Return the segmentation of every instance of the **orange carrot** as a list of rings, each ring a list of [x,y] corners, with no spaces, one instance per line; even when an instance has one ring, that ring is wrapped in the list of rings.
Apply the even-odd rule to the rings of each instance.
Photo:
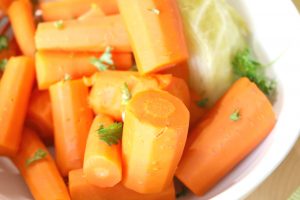
[[[158,76],[159,79],[163,77],[163,79],[167,78],[165,79],[168,79],[163,81],[165,82],[163,83],[161,83],[161,89],[166,91],[182,100],[183,102],[186,106],[188,109],[190,106],[190,97],[188,85],[186,83],[183,79],[175,77],[170,76],[172,75],[167,76],[165,75],[163,76]]]
[[[234,84],[209,112],[201,122],[192,130],[191,135],[188,140],[187,147],[177,170],[176,175],[183,183],[197,195],[203,195],[210,189],[230,171],[264,139],[271,131],[276,121],[272,106],[265,95],[259,90],[255,84],[250,82],[247,78],[242,78]]]
[[[35,133],[35,132],[27,128],[23,129],[23,136],[19,151],[17,155],[12,158],[13,161],[21,173],[35,200],[41,200],[58,199],[61,200],[71,200],[66,186],[57,168],[53,159],[45,146]],[[28,165],[29,159],[33,158],[38,151],[44,153],[44,156],[41,156],[40,159],[32,162]]]
[[[76,51],[103,52],[108,46],[113,47],[113,51],[122,53],[127,52],[131,52],[131,47],[129,41],[128,35],[124,25],[119,14],[112,16],[106,16],[101,18],[97,18],[83,21],[75,20],[64,21],[61,28],[55,27],[55,23],[51,22],[39,23],[35,38],[36,44],[38,50],[55,50]]]
[[[12,0],[1,0],[0,3],[0,11],[2,11],[6,12],[12,2]]]
[[[81,78],[84,76],[89,76],[98,71],[96,67],[90,63],[91,57],[99,57],[102,53],[83,53],[61,52],[39,51],[36,54],[36,62],[37,78],[39,89],[47,89],[50,85],[59,81],[63,79],[66,74],[70,75],[74,79]],[[126,70],[130,69],[133,63],[132,53],[121,53],[123,54],[116,53],[112,53],[112,59],[114,62],[114,64],[118,70]]]
[[[27,107],[35,77],[34,66],[34,62],[32,58],[23,56],[21,57],[12,57],[8,62],[1,81],[0,88],[0,122],[1,126],[0,133],[0,155],[13,155],[17,153],[21,139],[21,135],[23,124],[25,120],[26,113]]]
[[[104,72],[99,72],[93,76],[92,80],[93,86],[89,98],[89,102],[95,113],[102,114],[100,113],[106,114],[112,117],[116,120],[121,121],[122,119],[123,106],[122,105],[122,88],[126,82],[127,85],[132,96],[140,92],[151,89],[162,89],[167,91],[181,99],[188,106],[190,102],[189,97],[189,92],[185,82],[180,79],[173,77],[170,75],[163,75],[141,76],[136,72],[129,71],[125,72],[115,71],[106,71]]]
[[[105,141],[101,140],[98,131],[101,126],[105,128],[113,124],[113,120],[110,117],[103,115],[96,116],[90,129],[89,135],[87,141],[84,159],[83,171],[88,181],[92,184],[101,187],[112,187],[121,181],[122,177],[121,154],[121,147],[120,143],[118,144],[108,145]]]
[[[72,19],[76,18],[83,14],[89,10],[92,4],[96,4],[98,6],[103,10],[106,15],[116,14],[119,12],[116,0],[61,0],[57,1],[45,2],[41,4],[41,8],[44,20],[47,21],[65,20]]]
[[[97,187],[89,183],[83,173],[81,169],[79,170],[74,170],[69,173],[69,186],[70,194],[73,200],[131,200],[175,200],[175,191],[174,186],[175,185],[171,184],[161,192],[153,194],[140,194],[126,188],[121,184],[119,184],[113,187],[107,188],[103,188]]]
[[[27,112],[27,117],[26,121],[31,127],[35,129],[46,144],[51,144],[53,140],[53,127],[52,114],[51,107],[50,96],[48,91],[40,91],[36,89],[32,92]]]
[[[197,94],[194,90],[190,90],[190,94],[191,100],[190,107],[189,112],[190,110],[190,128],[194,127],[199,121],[203,116],[207,109],[206,108],[206,104],[208,103],[208,99],[202,98],[201,97],[201,96]]]
[[[157,73],[167,74],[171,74],[176,77],[183,79],[188,85],[189,81],[189,67],[187,62],[186,61],[181,63],[173,67],[163,70]]]
[[[35,51],[35,44],[34,40],[35,30],[35,24],[33,16],[32,9],[27,2],[20,0],[14,0],[8,9],[8,13],[11,24],[17,41],[24,55],[31,56],[33,56]]]
[[[79,20],[89,20],[91,19],[104,17],[105,15],[102,9],[96,4],[92,4],[90,9],[85,13],[81,15],[78,19]]]
[[[176,0],[142,0],[144,1],[136,0],[118,0],[118,5],[128,31],[139,72],[143,74],[159,71],[166,68],[171,67],[187,59],[188,57],[188,53],[183,32],[182,24],[180,14]],[[129,5],[135,5],[133,6],[127,6]]]
[[[54,137],[56,153],[56,160],[59,168],[63,176],[67,176],[70,170],[82,168],[83,164],[84,152],[89,129],[93,119],[93,113],[88,107],[87,96],[88,98],[88,88],[84,85],[82,80],[70,80],[68,81],[62,81],[55,84],[50,87],[50,95],[51,99],[54,124]]]
[[[142,193],[155,193],[163,191],[173,180],[174,173],[183,151],[187,136],[189,121],[189,112],[182,101],[166,92],[157,90],[148,90],[137,94],[131,99],[126,107],[122,143],[122,148],[124,167],[124,177],[123,182],[124,186],[137,192]]]

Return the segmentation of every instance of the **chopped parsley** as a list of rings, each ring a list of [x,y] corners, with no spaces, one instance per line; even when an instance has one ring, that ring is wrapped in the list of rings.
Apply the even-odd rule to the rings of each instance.
[[[67,74],[64,75],[64,81],[68,81],[72,79],[71,75],[67,73]]]
[[[114,69],[114,63],[112,57],[112,52],[111,54],[112,48],[110,47],[106,47],[105,52],[98,58],[93,57],[90,59],[90,63],[96,67],[99,71],[105,71],[109,69],[110,68]]]
[[[54,22],[54,27],[58,29],[63,29],[64,27],[64,21],[63,20],[59,20]]]
[[[0,35],[0,51],[6,49],[8,49],[9,43],[8,38],[5,36],[4,35]]]
[[[234,111],[230,116],[230,120],[234,121],[238,121],[240,118],[240,111],[238,110]]]
[[[3,59],[1,60],[0,61],[0,71],[2,71],[2,73],[5,69],[6,65],[8,61],[7,59]]]
[[[196,102],[198,106],[202,108],[206,107],[206,106],[208,102],[208,98],[203,98],[205,99],[202,99],[197,102]]]
[[[254,59],[249,48],[247,48],[243,50],[238,52],[234,57],[232,61],[233,71],[237,78],[243,77],[247,77],[248,78],[257,85],[264,94],[270,97],[275,91],[276,84],[274,80],[270,79],[265,73],[265,68],[261,63]]]
[[[151,8],[153,9],[148,9],[149,11],[157,15],[161,14],[160,13],[160,10],[159,10],[155,8]]]
[[[27,159],[26,161],[26,165],[27,167],[33,163],[42,159],[46,157],[47,156],[47,152],[42,149],[38,149],[34,154],[33,157]]]
[[[122,104],[125,105],[126,105],[131,98],[132,96],[129,89],[128,84],[125,82],[121,89],[122,91]]]
[[[123,123],[119,122],[116,122],[106,127],[103,126],[103,124],[101,124],[99,129],[97,131],[99,135],[101,140],[108,144],[109,146],[114,145],[119,143],[119,141],[121,138],[122,137]]]

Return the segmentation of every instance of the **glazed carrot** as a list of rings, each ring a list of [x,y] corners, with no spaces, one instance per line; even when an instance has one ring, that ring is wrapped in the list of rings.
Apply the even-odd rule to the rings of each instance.
[[[0,133],[0,155],[13,155],[17,153],[21,139],[21,134],[23,126],[25,119],[27,107],[35,77],[34,67],[34,63],[33,59],[29,57],[22,56],[20,57],[12,57],[8,62],[5,70],[1,80],[0,89],[0,122],[1,126]]]
[[[50,87],[50,96],[52,105],[52,109],[54,125],[54,139],[56,154],[56,160],[62,175],[67,176],[70,170],[82,168],[86,141],[91,123],[93,119],[93,112],[89,109],[87,100],[88,94],[88,88],[83,84],[82,80],[70,80],[68,81],[62,81],[55,84]]]
[[[28,4],[29,3],[21,0],[15,0],[10,6],[8,10],[8,14],[14,33],[15,36],[20,48],[24,55],[31,56],[33,56],[35,51],[35,44],[34,40],[35,30],[35,24],[33,16],[32,9]]]
[[[116,15],[112,16],[106,16],[101,18],[97,18],[89,20],[79,21],[81,20],[71,20],[63,22],[62,28],[57,28],[53,22],[39,23],[35,38],[36,44],[38,50],[57,50],[74,51],[103,52],[108,46],[112,47],[114,52],[131,52],[131,48],[127,32],[120,16],[121,15]]]
[[[160,76],[158,74],[158,78],[160,81],[161,85],[161,89],[166,91],[182,100],[183,102],[186,106],[188,109],[190,106],[190,97],[188,85],[186,83],[183,79],[171,76],[172,75],[166,76],[168,75]],[[162,83],[161,79],[166,79]]]
[[[96,4],[97,5],[103,10],[106,15],[116,14],[119,12],[116,0],[60,0],[58,1],[54,1],[41,3],[41,8],[44,20],[47,21],[65,20],[72,19],[76,18],[83,14],[89,10],[92,4]]]
[[[0,11],[2,11],[6,12],[12,2],[12,0],[1,0],[0,3]]]
[[[24,128],[22,140],[18,154],[11,158],[21,173],[23,177],[35,200],[47,200],[52,199],[67,200],[71,200],[66,186],[55,164],[55,163],[47,149],[40,139],[38,137],[35,132],[28,128]],[[34,156],[38,151],[43,152],[45,156],[41,156],[40,159],[35,161],[28,164],[29,159],[34,157]]]
[[[166,69],[163,70],[157,73],[167,74],[171,74],[176,77],[183,79],[188,85],[189,81],[189,67],[187,62],[186,61],[181,63],[176,65],[176,66]]]
[[[117,184],[116,186],[107,188],[103,188],[97,187],[89,183],[83,173],[81,169],[77,170],[74,170],[69,173],[69,187],[70,193],[72,200],[117,200],[171,200],[175,200],[175,191],[174,186],[175,185],[171,184],[161,192],[153,194],[141,194],[133,191],[126,188],[121,184]]]
[[[90,93],[89,102],[95,113],[100,114],[106,114],[112,117],[116,120],[121,121],[122,119],[122,87],[126,83],[129,87],[130,91],[133,95],[141,91],[153,88],[159,88],[158,82],[155,78],[151,77],[140,77],[137,72],[129,71],[125,72],[117,71],[105,71],[103,72],[98,72],[94,77],[94,84]]]
[[[272,106],[265,95],[259,90],[255,84],[250,82],[247,78],[242,78],[236,82],[208,113],[204,118],[192,131],[187,143],[188,145],[177,170],[176,175],[183,183],[197,195],[203,195],[229,172],[265,138],[271,131],[276,121]]]
[[[96,4],[92,4],[90,9],[85,13],[81,15],[78,19],[79,20],[88,20],[98,18],[104,17],[105,15],[102,9]]]
[[[84,76],[90,76],[97,71],[98,71],[96,67],[92,65],[90,61],[92,57],[98,57],[103,53],[81,53],[63,52],[41,51],[36,52],[36,64],[37,78],[39,89],[47,89],[50,85],[59,81],[63,79],[66,74],[68,74],[74,79],[81,78]],[[112,53],[112,59],[114,62],[114,64],[118,70],[126,70],[130,69],[133,64],[133,59],[131,53]]]
[[[53,140],[53,125],[52,116],[51,105],[50,96],[48,91],[42,91],[35,89],[32,93],[30,99],[27,112],[27,116],[26,121],[30,126],[36,130],[39,135],[43,140],[46,144],[51,144]]]
[[[86,145],[83,168],[84,175],[91,184],[101,187],[112,187],[121,181],[122,177],[121,151],[121,147],[120,143],[111,145],[107,144],[105,141],[101,140],[98,131],[101,126],[106,128],[115,122],[110,117],[103,115],[96,116],[90,129],[90,130]]]
[[[157,90],[148,90],[137,94],[131,99],[126,107],[123,133],[122,140],[122,148],[124,167],[124,175],[123,182],[124,186],[137,192],[142,193],[155,193],[163,191],[173,180],[174,173],[183,151],[187,136],[189,121],[189,112],[182,101],[166,92]]]
[[[190,94],[191,100],[190,107],[189,112],[190,110],[190,128],[194,127],[199,121],[203,116],[207,109],[207,105],[206,104],[208,103],[209,99],[203,98],[201,98],[201,96],[197,94],[194,90],[190,90]]]
[[[128,31],[136,61],[138,69],[141,74],[145,74],[159,71],[166,68],[171,67],[187,59],[188,57],[188,53],[183,32],[181,19],[176,0],[142,0],[144,1],[136,0],[118,0],[118,5]],[[133,6],[127,6],[129,5],[135,5]]]

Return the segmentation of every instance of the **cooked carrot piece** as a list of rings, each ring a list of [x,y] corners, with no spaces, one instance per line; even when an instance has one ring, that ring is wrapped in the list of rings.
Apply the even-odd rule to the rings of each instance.
[[[51,144],[53,141],[53,125],[52,114],[50,96],[48,91],[42,91],[35,89],[32,93],[30,99],[27,112],[27,116],[26,120],[27,124],[37,131],[37,132],[46,144]]]
[[[6,12],[12,2],[12,0],[1,0],[0,3],[0,11],[2,11]]]
[[[241,78],[236,82],[208,113],[205,117],[192,131],[187,143],[187,147],[177,170],[176,175],[183,183],[197,195],[203,195],[210,189],[230,171],[264,139],[271,131],[276,121],[275,115],[273,111],[272,106],[266,96],[259,90],[255,84],[250,82],[247,78]]]
[[[170,74],[176,77],[183,79],[188,85],[189,81],[189,67],[187,62],[185,61],[181,63],[180,63],[173,67],[169,68],[163,70],[158,72],[159,73],[166,74]]]
[[[66,74],[70,75],[72,79],[82,78],[84,76],[90,76],[94,73],[98,71],[96,67],[92,65],[90,61],[92,57],[98,57],[103,53],[81,53],[63,52],[41,51],[36,52],[36,65],[37,77],[38,85],[39,89],[46,89],[52,84],[64,79],[64,77]],[[114,65],[119,70],[127,70],[131,68],[133,64],[133,59],[131,53],[113,53],[112,58]]]
[[[78,19],[79,20],[88,20],[98,18],[104,17],[105,15],[105,14],[101,8],[96,4],[92,4],[90,9],[85,13],[81,15]]]
[[[113,119],[107,116],[103,115],[96,116],[90,129],[89,135],[87,141],[84,159],[83,170],[85,176],[90,183],[97,186],[102,187],[112,187],[121,181],[122,177],[121,147],[120,143],[110,145],[104,141],[100,139],[100,135],[98,131],[101,127],[106,128],[114,123]]]
[[[51,22],[39,23],[37,30],[35,37],[36,45],[38,50],[57,50],[74,51],[103,52],[108,46],[112,47],[114,52],[131,52],[131,48],[127,32],[120,16],[121,15],[116,15],[112,16],[106,16],[101,18],[97,18],[89,20],[79,21],[81,20],[74,20],[64,21],[61,28],[55,27],[55,23]]]
[[[32,58],[24,56],[19,57],[12,57],[8,62],[5,70],[1,80],[0,89],[0,122],[1,126],[0,133],[0,155],[13,155],[17,153],[21,139],[21,134],[23,126],[25,120],[26,112],[30,95],[34,82],[35,77],[34,66],[34,62]]]
[[[89,109],[87,100],[88,94],[88,88],[84,85],[82,80],[70,80],[68,81],[62,81],[55,84],[50,87],[50,94],[52,106],[52,111],[54,123],[54,140],[56,152],[56,160],[59,168],[63,176],[67,176],[70,170],[82,168],[86,141],[91,123],[93,119],[93,112]]]
[[[31,5],[28,4],[28,2],[21,0],[17,0],[13,1],[8,10],[8,14],[14,33],[15,36],[19,46],[24,55],[29,56],[34,56],[35,48],[34,36],[35,34],[35,24]]]
[[[88,11],[93,4],[97,5],[98,6],[103,10],[106,15],[116,14],[119,12],[116,0],[60,0],[58,1],[53,1],[41,3],[41,7],[43,18],[46,21],[67,20],[76,18]]]
[[[97,187],[89,183],[84,175],[82,170],[81,169],[77,170],[74,170],[69,173],[69,187],[70,193],[72,200],[130,200],[175,200],[175,191],[173,183],[171,184],[162,191],[158,193],[152,194],[141,194],[133,191],[126,188],[121,184],[117,184],[116,186],[107,188],[103,188]]]
[[[209,99],[204,98],[200,98],[202,97],[195,92],[197,91],[191,90],[190,89],[190,94],[191,100],[190,107],[189,112],[190,110],[190,128],[194,127],[199,121],[203,116],[205,113],[207,109],[207,106]]]
[[[21,173],[27,185],[33,196],[37,200],[50,200],[48,199],[71,200],[66,186],[55,164],[55,163],[47,149],[40,139],[38,137],[35,132],[28,128],[24,128],[22,140],[18,154],[11,158]],[[37,152],[42,152],[43,154],[38,157]],[[32,162],[28,162],[31,158],[35,158],[35,161],[31,160]]]
[[[168,67],[171,67],[187,59],[188,57],[188,53],[185,41],[181,19],[176,0],[118,0],[118,5],[128,31],[139,72],[143,74],[159,71]]]
[[[140,193],[155,193],[160,192],[172,182],[176,167],[181,157],[185,144],[187,136],[189,120],[189,112],[181,100],[166,92],[157,90],[148,90],[137,94],[131,99],[126,107],[122,143],[122,148],[124,167],[123,169],[124,173],[123,185],[126,187]]]

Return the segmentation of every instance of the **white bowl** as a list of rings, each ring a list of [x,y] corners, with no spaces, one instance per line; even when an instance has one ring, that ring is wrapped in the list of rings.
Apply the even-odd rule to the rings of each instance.
[[[249,25],[253,36],[253,47],[260,60],[264,63],[268,63],[275,60],[272,70],[278,82],[278,96],[274,106],[276,112],[278,117],[278,121],[273,131],[258,148],[257,148],[226,177],[215,187],[203,197],[196,197],[191,194],[181,199],[186,200],[202,200],[206,199],[229,200],[240,199],[244,198],[262,182],[281,163],[295,143],[298,137],[300,128],[300,21],[298,13],[291,1],[285,0],[229,0],[232,5],[235,6],[244,17]],[[0,160],[0,200],[22,200],[33,199],[14,166],[8,160],[4,158]]]

